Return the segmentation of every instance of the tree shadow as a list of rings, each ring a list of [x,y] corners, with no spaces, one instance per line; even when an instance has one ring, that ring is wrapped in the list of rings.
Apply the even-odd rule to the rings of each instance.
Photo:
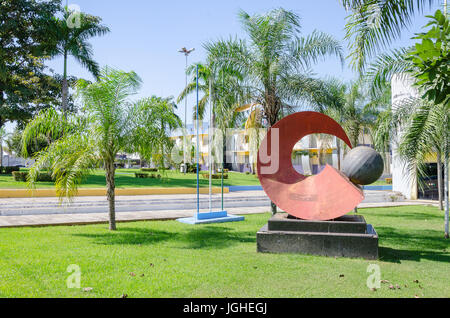
[[[179,241],[183,243],[183,248],[194,249],[226,248],[237,243],[256,243],[256,232],[247,232],[237,231],[231,228],[214,226],[201,226],[188,231],[179,237]]]
[[[170,242],[184,249],[218,249],[225,248],[238,243],[256,242],[256,232],[244,232],[236,230],[232,228],[206,225],[197,225],[191,228],[172,232],[146,228],[126,227],[120,228],[114,232],[106,232],[97,234],[85,233],[72,235],[92,239],[96,244],[105,245],[150,245],[165,242]]]
[[[377,211],[376,214],[377,217],[390,218],[397,218],[405,220],[403,221],[410,220],[442,220],[444,217],[443,213],[440,215],[436,213],[437,214],[426,213],[414,211],[415,212],[405,212],[397,213],[394,208],[393,211],[388,213],[384,213]]]
[[[96,244],[105,245],[115,245],[119,244],[124,245],[146,245],[158,243],[163,241],[172,240],[178,235],[177,233],[152,229],[151,228],[119,227],[117,231],[111,232],[111,231],[95,234],[87,233],[73,234],[73,236],[88,238],[94,240]]]
[[[400,263],[402,260],[419,261],[426,259],[441,262],[450,262],[450,253],[446,251],[449,246],[449,241],[443,237],[443,233],[441,231],[431,230],[413,230],[407,231],[389,227],[377,227],[380,239],[380,245],[379,250],[380,260],[390,262]],[[394,246],[397,248],[392,248]]]
[[[433,261],[449,263],[450,261],[450,257],[449,253],[442,252],[424,251],[410,250],[394,249],[386,247],[379,247],[379,252],[380,260],[382,261],[396,263],[401,263],[401,261],[414,261],[419,262],[423,259],[425,259]]]

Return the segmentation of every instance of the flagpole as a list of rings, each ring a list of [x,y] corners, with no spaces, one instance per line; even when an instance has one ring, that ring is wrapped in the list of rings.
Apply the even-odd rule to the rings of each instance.
[[[196,147],[196,161],[197,165],[196,169],[197,173],[197,219],[200,213],[199,198],[199,97],[198,76],[198,65],[197,63],[196,70],[196,100],[197,98],[196,107],[196,118],[197,126]]]
[[[212,141],[212,125],[213,127],[212,118],[212,110],[213,106],[212,99],[212,82],[210,78],[209,83],[209,113],[210,111],[209,118],[209,123],[208,144],[208,148],[209,170],[209,210],[211,213],[212,209],[212,157],[211,145]]]

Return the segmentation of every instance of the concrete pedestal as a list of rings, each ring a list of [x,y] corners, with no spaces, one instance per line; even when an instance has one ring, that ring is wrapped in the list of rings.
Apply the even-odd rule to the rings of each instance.
[[[258,252],[271,253],[296,253],[318,255],[336,257],[343,257],[373,259],[378,259],[378,236],[372,225],[366,223],[364,217],[360,215],[348,215],[329,221],[313,221],[297,219],[285,213],[278,213],[271,218],[268,223],[257,232],[257,248]]]

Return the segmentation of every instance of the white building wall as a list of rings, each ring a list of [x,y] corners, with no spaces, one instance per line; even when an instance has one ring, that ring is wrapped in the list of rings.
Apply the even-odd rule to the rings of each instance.
[[[391,142],[392,152],[392,165],[391,167],[393,183],[393,191],[401,192],[407,199],[417,199],[417,182],[416,175],[409,172],[404,161],[401,160],[398,154],[398,141],[402,134],[401,128],[399,130],[396,137],[392,138]],[[393,76],[391,83],[392,95],[392,110],[398,108],[400,104],[410,98],[415,98],[419,96],[417,91],[413,86],[413,79],[406,74],[397,74]]]

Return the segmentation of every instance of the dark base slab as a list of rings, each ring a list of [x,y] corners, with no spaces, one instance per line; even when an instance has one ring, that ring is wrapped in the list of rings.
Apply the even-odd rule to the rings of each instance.
[[[296,253],[318,255],[334,257],[364,258],[367,259],[378,259],[378,236],[372,225],[366,223],[365,219],[360,215],[347,215],[337,219],[329,221],[313,221],[297,219],[289,216],[285,213],[279,213],[272,217],[266,225],[257,232],[257,248],[258,252],[269,253]]]

